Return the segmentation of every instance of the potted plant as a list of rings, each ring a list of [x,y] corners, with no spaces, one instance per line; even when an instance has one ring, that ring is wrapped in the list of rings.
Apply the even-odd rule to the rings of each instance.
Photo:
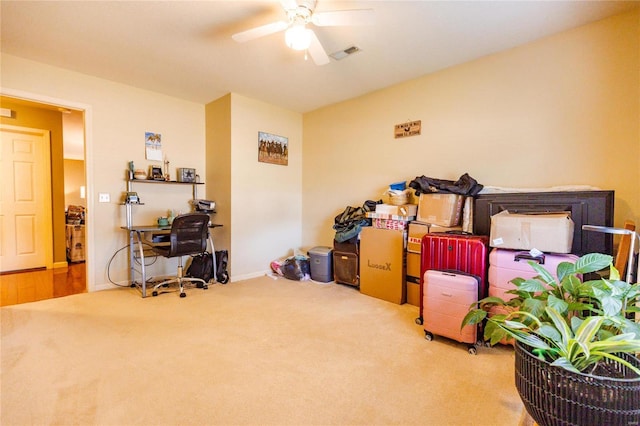
[[[509,338],[515,338],[516,386],[526,409],[535,421],[542,425],[615,425],[640,425],[640,361],[635,355],[640,349],[640,325],[633,320],[633,315],[640,310],[637,305],[640,298],[640,285],[621,281],[618,272],[612,264],[612,256],[593,253],[580,257],[575,263],[563,262],[558,266],[555,277],[541,265],[528,261],[538,275],[532,279],[515,278],[512,282],[516,288],[507,292],[515,296],[509,300],[493,297],[487,297],[474,304],[462,322],[462,326],[484,323],[484,339],[492,345]],[[582,279],[608,267],[610,272],[608,278]]]

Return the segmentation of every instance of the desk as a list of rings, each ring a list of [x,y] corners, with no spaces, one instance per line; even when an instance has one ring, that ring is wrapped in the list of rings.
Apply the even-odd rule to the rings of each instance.
[[[129,232],[129,274],[131,283],[140,289],[143,298],[146,297],[146,287],[147,283],[146,268],[144,260],[144,244],[151,246],[170,245],[168,242],[155,243],[144,238],[144,233],[148,232],[152,232],[156,234],[168,234],[171,230],[171,226],[147,225],[142,226],[124,226],[120,228]],[[141,281],[139,284],[136,280],[135,255],[136,247],[139,252],[140,260],[140,273]],[[211,252],[214,256],[213,267],[213,278],[217,278],[215,255],[215,248],[211,234],[209,231],[208,239],[211,246]],[[220,224],[210,224],[209,229],[224,226]]]

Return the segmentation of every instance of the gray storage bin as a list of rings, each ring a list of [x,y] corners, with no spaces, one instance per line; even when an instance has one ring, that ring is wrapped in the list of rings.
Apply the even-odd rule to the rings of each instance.
[[[329,282],[333,280],[332,253],[332,248],[323,246],[318,246],[309,250],[311,280],[323,282]]]

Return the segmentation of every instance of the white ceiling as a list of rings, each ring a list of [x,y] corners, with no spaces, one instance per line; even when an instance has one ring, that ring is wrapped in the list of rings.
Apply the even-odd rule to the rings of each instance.
[[[638,1],[348,1],[318,0],[317,11],[370,8],[375,12],[376,24],[365,27],[313,27],[328,54],[356,45],[361,51],[340,61],[331,60],[327,65],[317,66],[301,52],[290,50],[285,46],[283,33],[276,33],[241,45],[230,39],[233,33],[286,18],[279,1],[25,1],[1,0],[0,4],[1,48],[3,52],[204,104],[232,92],[303,113],[525,43],[640,6]]]

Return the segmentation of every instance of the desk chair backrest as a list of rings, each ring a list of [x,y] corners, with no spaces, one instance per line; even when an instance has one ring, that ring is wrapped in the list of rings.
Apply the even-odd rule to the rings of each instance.
[[[175,217],[172,224],[170,236],[170,246],[166,257],[172,257],[196,254],[206,251],[208,238],[208,225],[210,218],[208,214],[202,213],[189,213]]]

